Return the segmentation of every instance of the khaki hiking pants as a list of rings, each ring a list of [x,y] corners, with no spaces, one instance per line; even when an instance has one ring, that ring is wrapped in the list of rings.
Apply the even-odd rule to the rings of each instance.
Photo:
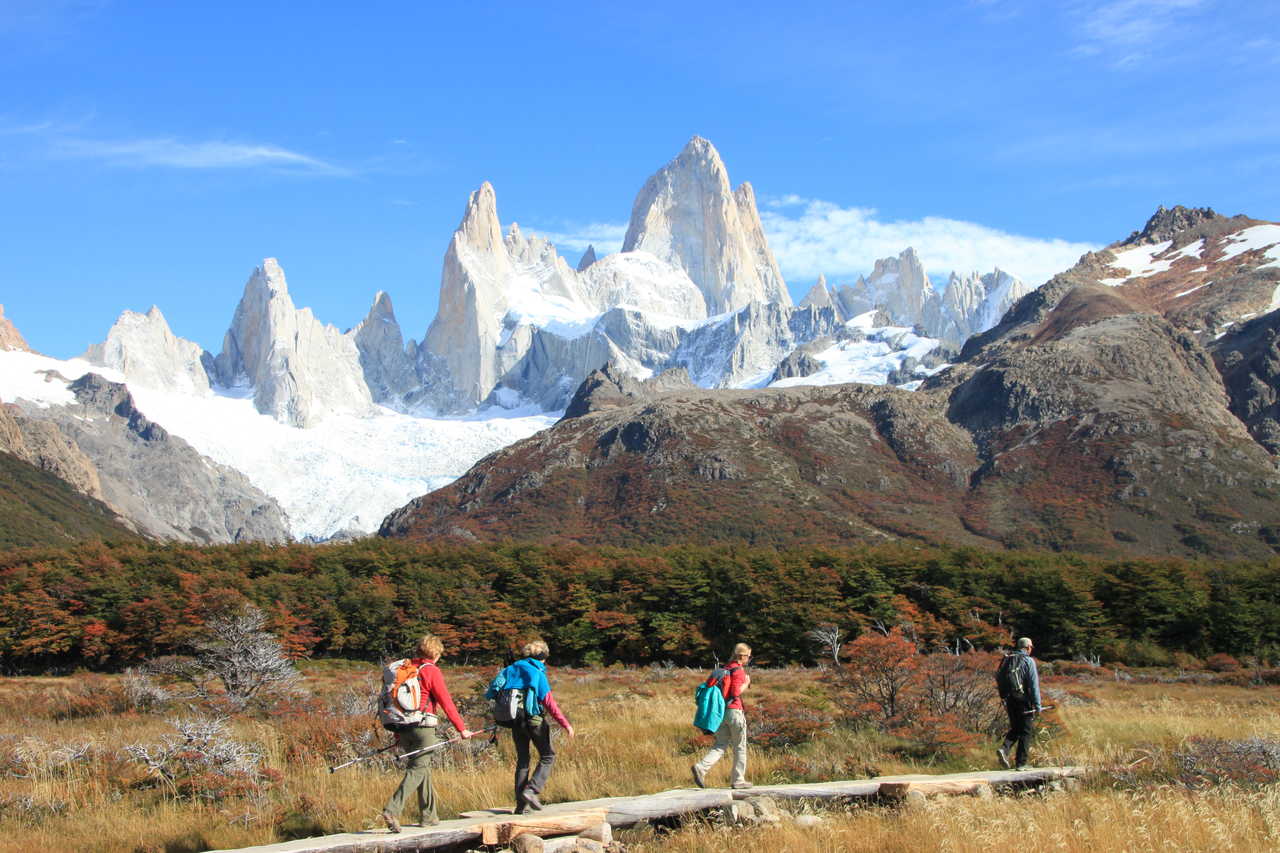
[[[733,750],[733,763],[729,781],[730,785],[746,781],[745,774],[747,762],[747,726],[743,709],[729,709],[716,733],[715,744],[696,765],[702,774],[706,774],[720,759],[728,748]]]
[[[436,796],[431,783],[431,753],[422,753],[409,759],[403,779],[387,803],[384,810],[396,818],[401,815],[406,799],[416,794],[423,825],[437,819],[437,809]],[[398,734],[400,750],[404,752],[414,751],[436,744],[436,729],[432,727],[417,727],[401,730]]]

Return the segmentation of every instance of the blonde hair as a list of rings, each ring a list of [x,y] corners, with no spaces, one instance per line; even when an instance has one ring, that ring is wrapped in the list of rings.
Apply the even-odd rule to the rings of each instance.
[[[547,643],[541,639],[535,639],[524,644],[521,651],[523,657],[529,657],[543,659],[549,656],[549,648]]]
[[[745,655],[751,655],[751,647],[744,643],[740,642],[733,648],[733,656],[735,660]]]
[[[444,648],[442,641],[436,636],[428,633],[421,638],[416,647],[416,656],[422,658],[434,659],[442,656]]]

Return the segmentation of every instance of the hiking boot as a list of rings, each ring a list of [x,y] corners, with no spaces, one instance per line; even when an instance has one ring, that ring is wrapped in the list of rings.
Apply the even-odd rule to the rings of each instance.
[[[1002,746],[996,749],[996,754],[1001,766],[1006,769],[1012,769],[1012,764],[1008,755],[1008,747]]]
[[[514,808],[512,812],[515,815],[523,815],[528,811],[528,807],[522,799]]]
[[[737,782],[732,783],[732,789],[743,789],[753,788],[753,783],[748,781],[742,780]]]
[[[526,786],[522,791],[522,798],[533,810],[540,811],[544,808],[538,796],[537,792]]]
[[[395,833],[401,833],[401,826],[397,818],[388,811],[384,810],[381,814],[382,819],[384,820],[390,832]]]
[[[695,764],[691,768],[692,777],[697,787],[702,788],[706,788],[706,781],[704,772]]]
[[[1014,769],[1017,771],[1027,771],[1032,769],[1031,765],[1026,764],[1017,765]]]

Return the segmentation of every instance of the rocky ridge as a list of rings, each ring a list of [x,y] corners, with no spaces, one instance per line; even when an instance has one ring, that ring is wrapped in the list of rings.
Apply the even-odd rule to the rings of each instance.
[[[1257,224],[1199,216],[1186,226],[1208,237],[1177,233],[1144,250],[1143,267],[1116,281],[1121,245],[1093,254],[1013,305],[997,327],[967,343],[960,363],[926,381],[915,395],[884,387],[840,386],[747,392],[655,391],[597,374],[580,389],[573,418],[483,460],[455,484],[414,501],[385,520],[382,535],[422,538],[453,535],[486,539],[517,535],[592,542],[739,539],[785,543],[886,537],[1119,554],[1267,557],[1280,547],[1280,467],[1270,447],[1276,423],[1277,314],[1245,324],[1207,348],[1198,334],[1222,303],[1216,297],[1199,300],[1200,315],[1162,311],[1139,275],[1171,245],[1205,244],[1202,264],[1236,260],[1235,273],[1253,282],[1241,299],[1268,296],[1272,246]],[[1149,232],[1164,237],[1158,221]]]
[[[90,373],[68,384],[77,404],[65,407],[20,404],[21,418],[16,418],[29,448],[35,435],[46,435],[46,446],[54,445],[57,436],[63,437],[64,467],[77,462],[96,473],[102,499],[141,533],[150,537],[211,544],[247,541],[288,542],[287,526],[277,503],[250,484],[242,474],[199,455],[184,440],[171,435],[140,412],[125,386]]]

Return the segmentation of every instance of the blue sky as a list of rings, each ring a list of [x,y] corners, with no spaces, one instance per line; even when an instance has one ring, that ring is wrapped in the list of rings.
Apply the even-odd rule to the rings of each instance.
[[[618,243],[636,192],[695,133],[717,144],[735,181],[752,181],[784,273],[798,297],[821,271],[837,283],[869,269],[873,260],[914,244],[932,273],[999,265],[1035,281],[1139,227],[1158,204],[1210,205],[1221,212],[1280,220],[1280,30],[1270,4],[1199,0],[976,0],[948,3],[433,3],[133,2],[105,0],[0,0],[0,304],[36,349],[64,358],[101,339],[120,311],[159,305],[176,333],[217,352],[249,271],[265,256],[280,258],[296,302],[343,329],[361,320],[379,288],[390,292],[406,335],[420,339],[435,312],[442,256],[471,190],[487,179],[495,185],[502,220],[554,236],[572,264],[587,240]]]

